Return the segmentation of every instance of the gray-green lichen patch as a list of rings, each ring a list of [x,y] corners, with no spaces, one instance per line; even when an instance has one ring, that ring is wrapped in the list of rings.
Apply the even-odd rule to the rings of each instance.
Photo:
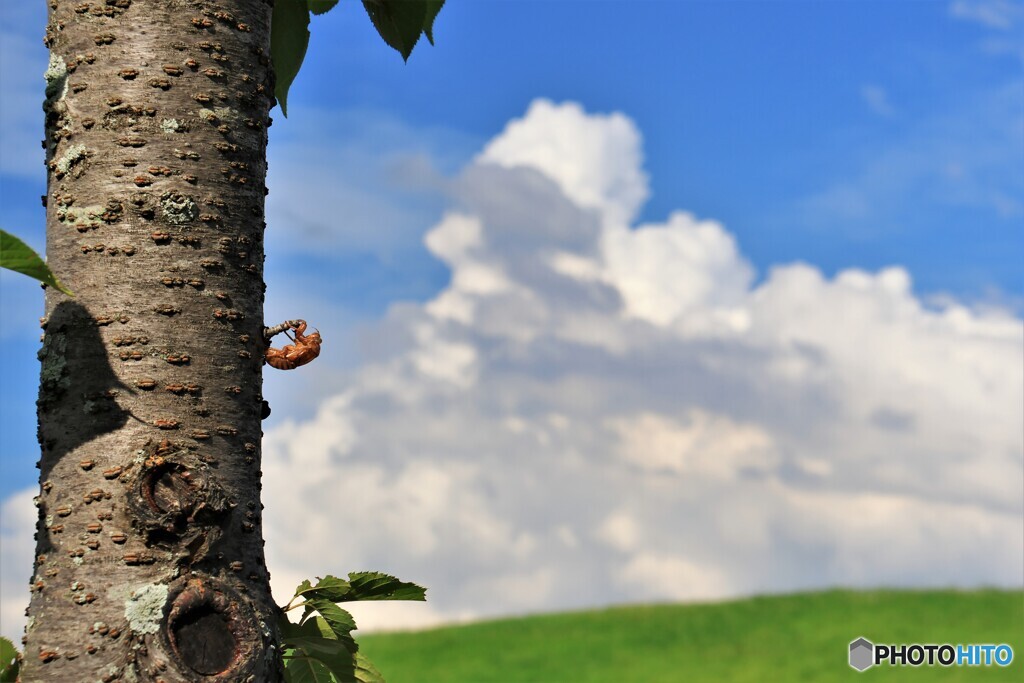
[[[86,157],[86,147],[80,143],[76,145],[71,145],[56,162],[56,171],[62,174],[67,174],[72,167]]]
[[[102,678],[98,679],[96,683],[101,683],[105,681],[121,680],[128,681],[128,678],[124,676],[121,668],[117,663],[112,663],[107,666],[105,670],[105,674]],[[134,681],[134,675],[132,679]]]
[[[168,594],[168,587],[164,584],[147,584],[135,590],[125,602],[125,617],[132,631],[137,634],[153,634],[158,632]]]
[[[164,216],[168,222],[179,225],[191,222],[197,218],[199,212],[198,207],[191,197],[178,193],[170,192],[162,195],[160,201],[160,205],[163,211]]]
[[[237,120],[238,116],[236,111],[229,107],[217,107],[213,109],[203,108],[198,109],[198,115],[200,119],[209,123],[214,123],[220,121],[231,122]]]
[[[163,119],[160,124],[161,131],[167,134],[171,134],[181,132],[187,132],[188,128],[187,124],[172,118],[170,119]]]
[[[102,217],[106,211],[105,207],[98,205],[93,205],[82,207],[77,207],[60,204],[57,208],[56,213],[57,219],[62,222],[77,226],[83,226],[91,228],[99,227],[102,222]]]
[[[48,66],[43,76],[47,83],[45,93],[47,101],[57,101],[63,99],[66,94],[68,89],[67,80],[67,69],[66,64],[63,59],[58,55],[51,53]]]

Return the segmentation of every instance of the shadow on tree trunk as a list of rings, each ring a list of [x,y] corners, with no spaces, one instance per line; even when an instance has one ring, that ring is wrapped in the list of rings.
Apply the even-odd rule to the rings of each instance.
[[[128,421],[130,414],[119,406],[116,398],[120,392],[136,392],[119,381],[110,365],[108,353],[97,330],[101,324],[118,324],[116,320],[94,317],[80,304],[70,301],[58,304],[47,321],[43,347],[39,354],[42,366],[40,395],[37,403],[40,417],[45,416],[50,428],[46,434],[41,433],[42,458],[39,465],[43,482],[47,481],[54,466],[64,457],[89,441],[120,428]],[[126,352],[128,358],[141,352],[129,346]],[[59,432],[53,435],[55,425]]]

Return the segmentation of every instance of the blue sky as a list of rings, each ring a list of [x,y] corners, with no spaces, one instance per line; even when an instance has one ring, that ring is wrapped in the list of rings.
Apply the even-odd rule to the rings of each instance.
[[[643,133],[653,195],[641,217],[662,218],[682,197],[695,212],[732,224],[757,266],[802,258],[830,271],[853,265],[876,267],[898,262],[910,266],[921,289],[979,297],[994,289],[1020,294],[1024,280],[1012,257],[1018,251],[1024,172],[1016,162],[1021,146],[1020,53],[991,54],[997,37],[1020,41],[1020,27],[1002,31],[960,18],[945,3],[669,2],[530,2],[469,2],[439,19],[442,49],[422,48],[406,68],[394,68],[392,55],[373,49],[375,37],[355,11],[329,16],[322,32],[339,31],[323,42],[316,23],[308,66],[295,85],[295,103],[326,107],[358,106],[422,125],[450,128],[484,140],[534,97],[582,102],[591,111],[626,111]],[[997,199],[980,190],[957,197],[943,193],[943,167],[952,165],[1017,208],[999,211]],[[859,194],[867,208],[858,211],[827,195],[844,186]],[[351,44],[354,48],[336,56],[338,44]]]
[[[633,449],[679,449],[684,442],[771,444],[771,476],[790,485],[776,525],[844,487],[836,480],[815,489],[806,477],[838,477],[861,458],[906,452],[909,462],[935,456],[937,433],[911,443],[896,435],[822,466],[809,454],[833,442],[809,431],[788,431],[796,417],[772,406],[768,370],[753,389],[768,393],[762,403],[737,396],[743,381],[711,369],[724,362],[740,367],[766,348],[759,343],[694,366],[690,380],[709,383],[700,397],[665,389],[682,402],[673,408],[640,394],[662,395],[651,369],[658,349],[688,368],[681,345],[703,334],[675,320],[743,314],[756,331],[759,307],[777,299],[778,329],[769,334],[821,348],[821,358],[847,358],[841,341],[800,326],[821,306],[851,306],[831,327],[839,329],[859,314],[846,289],[900,301],[876,316],[878,340],[898,322],[918,331],[893,343],[910,356],[935,360],[920,371],[952,395],[974,395],[962,384],[982,368],[955,373],[941,366],[982,356],[1011,359],[1003,380],[981,403],[1005,390],[1011,412],[991,424],[964,424],[964,450],[948,457],[979,457],[979,497],[989,477],[1011,479],[1020,469],[1018,393],[1024,250],[1024,5],[1003,0],[936,2],[538,2],[450,2],[436,21],[437,46],[419,45],[407,65],[380,41],[356,2],[347,2],[312,23],[310,52],[289,96],[290,119],[277,114],[271,130],[267,320],[291,318],[298,300],[326,334],[319,374],[268,375],[268,439],[290,463],[282,433],[301,433],[359,464],[378,420],[412,431],[425,417],[398,394],[381,398],[378,382],[403,362],[432,381],[439,377],[468,393],[445,399],[462,406],[482,376],[503,376],[508,398],[496,423],[535,431],[539,405],[558,401],[527,386],[527,377],[572,375],[637,394],[633,404],[597,411],[620,456],[636,465]],[[497,239],[501,187],[528,187],[516,167],[532,168],[560,188],[562,199],[520,192],[554,211],[562,200],[590,211],[585,149],[577,167],[499,150],[488,157],[510,177],[490,177],[480,159],[499,137],[529,147],[505,127],[523,118],[539,140],[563,141],[590,125],[579,144],[597,144],[594,192],[635,187],[649,199],[627,207],[628,225],[663,224],[687,237],[650,248],[623,236],[603,218],[601,281],[625,301],[621,318],[595,308],[586,325],[628,339],[605,360],[545,347],[531,350],[532,365],[520,365],[513,351],[484,362],[495,343],[482,300],[503,288],[548,300],[580,295],[570,288],[541,283],[512,252],[533,247],[526,227],[504,252],[467,257],[458,240]],[[498,507],[514,521],[486,533],[522,545],[523,563],[535,547],[588,548],[586,528],[595,527],[592,554],[569,552],[549,576],[509,575],[505,587],[535,580],[560,586],[560,571],[585,557],[604,561],[614,600],[686,598],[751,592],[760,586],[722,568],[757,554],[659,555],[649,549],[673,543],[635,531],[645,515],[625,508],[588,520],[567,512],[559,538],[544,540],[530,520]],[[41,127],[43,13],[34,3],[4,3],[0,9],[0,224],[43,246]],[[5,272],[0,278],[0,434],[0,500],[35,484],[34,397],[41,295],[32,283]],[[843,568],[811,574],[782,566],[770,590],[835,583],[930,583],[927,571],[908,559],[851,569],[858,530],[829,546],[825,528],[775,538]],[[395,450],[393,469],[365,476],[402,487],[406,476],[421,475],[471,510],[489,509],[472,463],[425,459],[410,473]],[[905,471],[890,463],[885,475],[844,492],[853,507],[897,492],[914,500],[961,499],[939,484],[930,492],[907,486]],[[928,424],[944,411],[913,410],[919,376],[892,386],[906,406],[883,400],[865,410],[878,424]],[[791,391],[795,406],[812,406],[825,392],[836,405],[854,405],[870,392],[807,381]],[[1020,565],[1013,554],[995,574],[964,564],[937,576],[948,583],[1000,582]],[[435,526],[422,531],[448,552],[473,534],[439,512]],[[689,596],[636,590],[674,573],[708,589]],[[465,591],[437,608],[437,620],[485,614]],[[680,260],[658,281],[658,253],[672,247],[711,259]],[[941,351],[924,349],[936,325],[968,335]],[[584,400],[573,392],[548,413],[554,428]],[[359,560],[388,560],[386,552],[368,542],[348,549]],[[925,518],[944,514],[900,499],[889,508]],[[459,296],[479,299],[469,322],[452,312]],[[717,467],[696,471],[667,458],[667,471],[719,478]],[[585,261],[588,234],[558,247]],[[673,341],[633,327],[636,321],[677,330]],[[599,437],[580,428],[566,442],[567,453]],[[437,451],[463,452],[466,442],[437,435]],[[556,604],[591,605],[595,596],[582,591]],[[990,445],[974,432],[992,428],[1006,439]],[[521,315],[494,298],[495,318]],[[663,435],[656,444],[637,441],[636,430]],[[512,612],[540,607],[509,602],[493,608]],[[420,556],[396,560],[430,574]],[[1002,509],[1020,507],[1014,492],[1003,492]],[[517,496],[533,489],[524,464]],[[853,377],[853,366],[836,362],[836,376]],[[831,433],[861,436],[852,421]],[[471,357],[483,374],[463,375]],[[546,214],[523,218],[527,226],[548,220]],[[644,353],[621,350],[648,339]],[[586,470],[599,490],[602,469]],[[451,337],[451,319],[469,328]],[[326,403],[339,413],[312,417]],[[746,485],[722,487],[726,499]],[[335,444],[351,422],[354,436]],[[696,218],[671,222],[677,210]],[[667,483],[644,478],[655,491]],[[763,471],[743,460],[743,472]]]

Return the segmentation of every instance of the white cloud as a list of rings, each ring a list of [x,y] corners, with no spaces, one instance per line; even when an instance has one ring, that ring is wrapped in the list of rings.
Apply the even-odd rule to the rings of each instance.
[[[641,534],[636,519],[626,511],[615,511],[606,518],[597,529],[595,537],[612,547],[621,552],[632,552],[638,545]]]
[[[990,29],[1005,30],[1012,29],[1024,16],[1024,5],[1017,0],[954,0],[950,5],[950,15],[956,18],[976,22]]]
[[[723,572],[715,568],[702,567],[682,558],[660,555],[656,553],[643,552],[636,555],[617,573],[617,579],[632,588],[638,600],[653,599],[683,601],[705,601],[732,596],[734,592],[724,577]]]
[[[755,285],[754,272],[725,226],[678,211],[662,223],[628,226],[645,191],[637,130],[624,115],[588,115],[578,106],[539,102],[488,145],[481,156],[445,185],[455,205],[425,237],[426,247],[452,270],[451,283],[425,304],[395,304],[384,319],[363,331],[364,361],[347,378],[345,392],[322,401],[314,417],[268,429],[264,457],[267,545],[274,587],[283,599],[300,580],[315,574],[375,568],[430,586],[429,604],[368,608],[363,625],[397,627],[484,616],[642,600],[701,600],[757,592],[841,585],[1019,585],[1024,548],[1022,320],[997,310],[973,310],[952,301],[926,308],[913,292],[909,274],[898,266],[875,272],[847,270],[829,279],[810,264],[779,265]]]
[[[605,265],[605,281],[619,292],[624,301],[626,315],[661,326],[674,322],[688,328],[705,323],[706,314],[726,313],[741,301],[753,278],[753,270],[737,252],[734,238],[714,221],[697,221],[692,215],[679,212],[671,215],[664,225],[640,225],[632,230],[623,225],[606,230],[602,236],[601,254]]]
[[[314,436],[343,425],[347,443],[326,460],[283,429],[267,434],[269,549],[276,576],[288,584],[311,572],[300,548],[315,543],[326,567],[378,568],[431,585],[429,621],[637,600],[711,599],[746,593],[836,585],[1017,585],[1022,568],[1021,416],[1024,406],[1021,321],[1004,312],[971,310],[953,301],[927,308],[914,294],[908,272],[896,266],[873,273],[850,269],[830,279],[808,264],[780,265],[755,287],[753,271],[724,225],[677,211],[663,223],[628,227],[638,205],[616,189],[642,177],[636,131],[627,118],[586,114],[577,106],[540,101],[502,133],[449,185],[456,205],[425,237],[426,246],[452,270],[451,283],[424,305],[397,305],[363,343],[376,351],[353,376],[344,398],[301,427]],[[400,625],[416,611],[412,606],[389,624]]]
[[[771,434],[756,426],[738,424],[726,417],[711,415],[699,409],[691,409],[684,424],[662,415],[646,413],[633,417],[611,419],[609,426],[619,436],[621,457],[639,468],[654,471],[667,471],[683,476],[687,475],[730,478],[743,469],[748,468],[752,471],[769,471],[777,465]]]
[[[0,633],[19,645],[25,620],[24,611],[28,604],[29,582],[32,573],[35,542],[33,538],[37,520],[37,511],[32,502],[37,490],[27,489],[9,496],[0,506],[0,581]]]
[[[481,162],[497,164],[507,168],[529,168],[540,172],[558,184],[566,195],[581,206],[600,210],[615,221],[629,221],[649,195],[646,176],[641,169],[642,156],[640,134],[631,120],[619,113],[607,115],[587,115],[579,105],[572,103],[557,105],[547,100],[537,99],[531,104],[525,116],[509,123],[503,133],[489,142],[477,160]]]

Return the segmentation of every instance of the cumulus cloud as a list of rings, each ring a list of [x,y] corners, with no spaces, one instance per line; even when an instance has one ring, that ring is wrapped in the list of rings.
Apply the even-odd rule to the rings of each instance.
[[[706,600],[751,593],[833,586],[1019,585],[1024,547],[1022,321],[1005,312],[973,310],[953,301],[927,306],[914,295],[910,274],[896,266],[876,272],[849,269],[829,279],[809,263],[778,265],[760,280],[725,225],[678,210],[659,223],[631,224],[647,192],[639,132],[627,116],[587,114],[579,105],[537,101],[445,185],[452,206],[424,236],[424,245],[451,270],[451,282],[424,304],[401,303],[362,333],[362,363],[348,374],[344,392],[323,399],[310,419],[288,419],[266,433],[264,460],[267,545],[275,590],[283,600],[299,581],[314,574],[364,569],[387,571],[429,586],[428,605],[356,605],[355,614],[362,627],[409,627],[484,616],[653,600]]]
[[[367,361],[353,373],[345,393],[325,402],[309,421],[291,421],[266,435],[268,545],[277,586],[284,590],[311,572],[310,547],[323,567],[380,568],[430,585],[431,607],[413,622],[416,606],[356,614],[372,627],[642,600],[703,600],[747,593],[835,585],[1017,585],[1022,571],[1022,325],[1008,313],[975,311],[953,302],[929,308],[914,295],[910,275],[898,266],[875,272],[848,270],[830,279],[809,264],[779,265],[755,286],[755,272],[724,225],[679,211],[657,224],[629,225],[648,191],[641,166],[640,132],[625,115],[590,115],[577,105],[537,101],[449,183],[453,206],[426,235],[423,243],[452,270],[450,283],[425,305],[397,304],[363,339]]]
[[[642,158],[639,133],[632,121],[620,113],[605,115],[588,114],[576,103],[557,104],[539,98],[533,102],[523,118],[510,122],[503,133],[489,142],[478,157],[478,162],[496,164],[503,167],[534,169],[556,183],[565,195],[582,207],[600,209],[615,221],[626,221],[633,217],[649,194],[646,177],[641,166]]]

